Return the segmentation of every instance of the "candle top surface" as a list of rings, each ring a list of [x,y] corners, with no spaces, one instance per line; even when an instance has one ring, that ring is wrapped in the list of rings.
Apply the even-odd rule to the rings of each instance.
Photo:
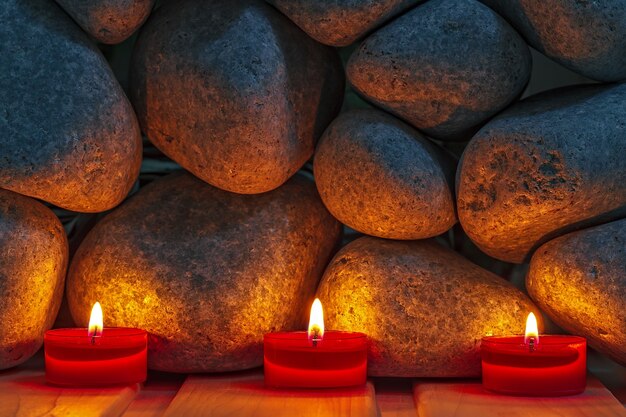
[[[544,345],[556,346],[557,345],[567,345],[587,342],[585,338],[579,336],[567,335],[539,335],[537,346]],[[482,343],[490,345],[500,345],[502,346],[507,345],[512,346],[525,345],[525,335],[512,335],[510,336],[487,336],[482,338]]]
[[[145,335],[148,333],[144,330],[135,328],[119,327],[105,327],[103,330],[102,338],[120,338]],[[46,336],[56,338],[89,338],[87,328],[59,328],[46,331]]]
[[[327,341],[330,340],[338,340],[361,339],[365,339],[366,337],[365,333],[356,332],[340,331],[330,330],[326,330],[324,333],[323,340]],[[308,340],[308,331],[292,331],[290,332],[284,331],[282,332],[275,332],[266,334],[265,338],[271,339],[294,340],[304,339]]]

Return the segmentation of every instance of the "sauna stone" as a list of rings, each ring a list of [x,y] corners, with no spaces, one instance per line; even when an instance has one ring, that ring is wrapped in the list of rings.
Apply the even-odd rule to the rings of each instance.
[[[409,11],[368,37],[352,55],[347,65],[347,79],[365,99],[403,119],[430,136],[444,140],[465,140],[485,121],[504,108],[520,95],[530,77],[531,61],[529,49],[520,36],[499,16],[489,8],[475,0],[431,0]]]
[[[576,229],[626,215],[626,143],[624,136],[626,121],[626,85],[588,85],[554,90],[531,97],[511,107],[483,127],[467,146],[461,159],[457,184],[457,203],[460,222],[471,239],[486,253],[504,261],[521,263],[532,253],[533,249],[550,239]]]
[[[0,61],[0,187],[41,199],[70,210],[84,212],[99,212],[112,208],[124,199],[138,176],[141,160],[141,140],[139,128],[133,109],[101,53],[58,5],[49,0],[2,0],[0,4],[0,43],[3,47]]]
[[[579,1],[563,0],[481,0],[511,22],[532,46],[569,69],[592,79],[608,82],[626,80],[626,0]]]
[[[338,112],[343,94],[343,72],[337,52],[314,41],[274,8],[262,1],[244,0],[238,1],[216,0],[208,3],[203,0],[184,0],[165,4],[155,11],[141,31],[134,54],[131,74],[132,96],[144,132],[159,149],[202,180],[227,191],[248,194],[265,192],[280,186],[312,156],[317,141],[325,128]]]
[[[507,281],[475,265],[456,253],[432,241],[394,241],[370,237],[362,237],[352,242],[339,251],[326,270],[318,291],[318,296],[323,304],[327,328],[367,333],[370,344],[368,355],[368,372],[371,376],[416,377],[477,377],[481,375],[480,342],[482,337],[488,335],[520,334],[524,332],[525,321],[529,311],[538,312],[531,300]]]
[[[392,116],[377,110],[356,110],[343,114],[333,122],[325,132],[315,153],[314,168],[316,183],[323,201],[331,213],[344,224],[365,234],[392,239],[420,239],[436,236],[450,229],[456,222],[453,195],[446,176],[453,177],[454,162],[439,149],[413,128]]]
[[[543,245],[533,254],[526,283],[530,295],[547,315],[557,324],[568,331],[586,338],[590,346],[626,366],[626,218],[562,236]]]
[[[127,202],[107,216],[89,233],[74,257],[68,276],[67,296],[72,316],[79,325],[87,325],[92,303],[97,300],[102,304],[106,326],[126,326],[143,328],[149,332],[149,368],[180,373],[235,371],[263,365],[262,340],[264,334],[272,331],[305,329],[308,312],[319,280],[340,235],[340,225],[323,206],[312,181],[297,174],[279,189],[257,195],[243,195],[223,191],[207,184],[187,173],[169,175],[146,186]]]
[[[127,39],[145,22],[156,0],[55,0],[75,21],[89,34],[98,41],[107,44],[117,44]]]
[[[12,367],[24,362],[36,353],[42,345],[44,332],[51,328],[61,303],[68,260],[68,243],[61,223],[51,210],[35,200],[7,190],[0,190],[0,370]]]
[[[424,0],[318,0],[314,1],[308,0],[266,0],[281,11],[310,36],[321,43],[333,46],[347,46],[374,29],[413,6],[418,4]]]

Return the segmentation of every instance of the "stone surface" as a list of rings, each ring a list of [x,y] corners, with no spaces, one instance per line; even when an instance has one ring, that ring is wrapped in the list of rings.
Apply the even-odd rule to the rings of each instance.
[[[157,147],[192,173],[207,182],[224,190],[248,194],[264,192],[280,186],[311,157],[317,140],[339,109],[343,92],[343,74],[337,52],[314,41],[271,6],[261,1],[245,0],[234,2],[219,0],[208,3],[201,0],[185,0],[165,4],[155,11],[141,31],[133,59],[131,78],[133,100],[144,132]]]
[[[265,333],[277,330],[304,329],[315,289],[340,235],[340,225],[324,207],[311,181],[297,175],[277,190],[257,195],[240,195],[219,190],[186,173],[176,173],[148,185],[126,203],[103,219],[90,233],[77,251],[68,275],[67,295],[72,315],[78,325],[87,325],[92,303],[98,299],[103,307],[106,325],[141,327],[149,332],[149,368],[177,372],[210,372],[240,370],[262,365],[262,338]]]
[[[454,252],[431,241],[393,241],[363,236],[344,247],[331,261],[318,288],[318,295],[323,305],[327,328],[365,332],[370,342],[368,361],[368,374],[374,376],[421,377],[475,377],[480,375],[480,340],[485,335],[519,334],[524,332],[526,317],[530,311],[539,312],[528,297],[505,280],[473,264]]]
[[[578,0],[480,0],[502,15],[514,25],[532,46],[568,68],[590,78],[603,81],[626,80],[626,0],[604,0],[600,1]]]
[[[42,345],[44,332],[52,326],[61,302],[68,259],[68,245],[65,233],[60,222],[53,212],[39,202],[10,191],[0,189],[0,370],[12,367],[24,362],[37,352]]]
[[[287,16],[310,36],[320,42],[331,46],[346,46],[406,10],[418,4],[424,0],[318,0],[314,1],[306,0],[267,0]]]
[[[405,120],[429,135],[440,139],[463,140],[483,122],[511,103],[522,91],[530,76],[531,62],[529,50],[519,35],[497,14],[476,0],[430,0],[403,15],[367,38],[350,58],[347,67],[347,77],[356,90],[367,99]]]
[[[379,237],[395,239],[420,239],[439,235],[453,226],[456,221],[453,194],[446,178],[447,170],[453,178],[453,169],[445,169],[439,160],[453,168],[454,162],[445,160],[446,155],[417,131],[394,117],[377,110],[358,110],[342,114],[326,130],[317,148],[314,161],[315,181],[321,197],[329,211],[343,223],[360,232]]]
[[[107,44],[117,44],[127,39],[145,22],[156,0],[55,0],[84,30],[98,41]]]
[[[75,211],[93,212],[104,211],[118,204],[127,194],[138,175],[141,161],[141,140],[138,124],[132,108],[104,58],[87,37],[52,0],[5,0],[0,3],[0,43],[3,47],[0,61],[0,187],[45,200],[56,205]]]
[[[626,367],[626,219],[623,219],[556,238],[538,248],[532,258],[526,284],[530,295],[548,316],[560,326],[568,331],[586,338],[590,346],[608,355]]]
[[[457,185],[457,203],[459,219],[464,229],[472,240],[489,255],[510,262],[521,262],[540,244],[554,237],[584,226],[626,215],[626,140],[626,85],[592,86],[559,89],[533,96],[508,109],[483,127],[467,146],[460,162]]]

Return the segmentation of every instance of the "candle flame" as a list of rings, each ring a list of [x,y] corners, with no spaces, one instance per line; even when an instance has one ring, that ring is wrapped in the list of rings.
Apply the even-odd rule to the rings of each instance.
[[[313,303],[310,314],[310,319],[308,329],[308,338],[315,342],[323,339],[324,329],[324,321],[322,304],[318,298],[316,298]]]
[[[527,318],[526,325],[525,335],[524,340],[524,344],[528,344],[532,338],[536,345],[539,341],[539,335],[537,321],[534,313],[530,312]]]
[[[101,306],[99,302],[96,302],[93,306],[91,313],[88,330],[88,337],[98,337],[102,335],[103,329],[103,315]]]

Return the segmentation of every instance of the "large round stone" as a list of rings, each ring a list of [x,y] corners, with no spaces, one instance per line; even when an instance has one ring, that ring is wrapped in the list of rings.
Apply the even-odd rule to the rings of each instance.
[[[352,43],[362,36],[411,7],[424,0],[283,0],[267,0],[292,20],[310,36],[320,42],[331,46],[346,46]]]
[[[311,157],[317,140],[339,109],[343,92],[343,71],[336,51],[315,42],[280,13],[264,2],[252,0],[227,1],[184,0],[166,3],[154,12],[142,30],[134,53],[131,77],[133,99],[143,129],[151,141],[166,154],[201,179],[224,190],[248,194],[269,191],[281,185]]]
[[[626,0],[579,1],[565,0],[480,0],[502,15],[515,26],[532,46],[566,67],[578,73],[593,79],[604,81],[626,80]]]
[[[61,304],[68,258],[68,245],[65,233],[59,220],[49,209],[37,201],[6,190],[0,190],[0,370],[14,366],[24,362],[37,352],[42,345],[44,332],[51,328]]]
[[[360,232],[375,236],[396,239],[419,239],[435,236],[448,230],[456,221],[453,195],[446,176],[453,177],[454,162],[446,160],[446,155],[417,131],[394,117],[377,110],[358,110],[343,114],[332,123],[323,135],[315,154],[314,167],[316,183],[323,201],[333,215],[343,223]]]
[[[360,331],[367,334],[370,344],[368,359],[368,373],[373,376],[422,377],[475,377],[481,374],[480,349],[481,338],[486,335],[523,334],[527,315],[532,311],[538,314],[538,310],[526,296],[507,281],[473,264],[454,252],[431,241],[394,241],[364,237],[351,242],[336,255],[326,270],[318,291],[318,295],[324,307],[326,327],[341,330]]]
[[[186,173],[176,173],[148,185],[126,203],[103,219],[90,233],[77,251],[68,275],[67,295],[72,315],[79,325],[87,325],[92,304],[98,300],[103,307],[105,326],[131,326],[146,329],[149,333],[149,366],[154,369],[176,372],[210,372],[239,370],[262,365],[262,338],[265,333],[277,330],[304,329],[310,304],[318,282],[340,235],[340,225],[323,206],[312,181],[297,175],[277,190],[253,196],[234,194],[217,189]]]
[[[540,244],[554,237],[580,227],[626,215],[626,142],[625,138],[626,114],[626,85],[599,86],[595,85],[554,90],[531,97],[515,105],[488,123],[471,141],[463,154],[458,174],[458,213],[461,224],[469,236],[483,251],[496,258],[510,262],[521,262]]]
[[[608,355],[626,367],[626,219],[568,234],[555,239],[541,246],[533,255],[526,283],[530,295],[555,323],[573,333],[586,337],[591,346]]]
[[[49,0],[2,0],[0,4],[0,43],[3,47],[0,64],[0,187],[38,198],[73,211],[96,212],[112,208],[124,199],[139,174],[141,159],[141,139],[138,125],[132,108],[104,58],[88,38],[54,2]]]
[[[84,30],[98,41],[107,44],[117,44],[131,36],[146,20],[156,0],[55,0]]]
[[[347,76],[354,88],[368,100],[409,122],[429,135],[440,139],[463,140],[483,122],[504,108],[520,95],[530,76],[531,60],[528,48],[519,35],[497,13],[475,0],[431,0],[406,13],[367,38],[350,58],[347,67]]]

